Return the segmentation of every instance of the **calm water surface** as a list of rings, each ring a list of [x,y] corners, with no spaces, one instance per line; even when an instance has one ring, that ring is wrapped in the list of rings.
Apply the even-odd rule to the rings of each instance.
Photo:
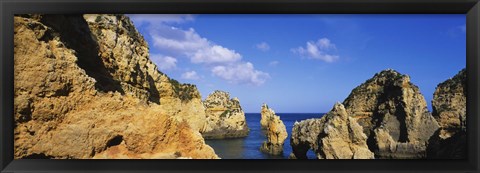
[[[282,156],[274,156],[264,153],[260,152],[260,147],[263,142],[266,138],[260,127],[260,121],[261,117],[260,113],[247,113],[245,114],[248,127],[250,128],[250,132],[248,136],[244,138],[232,139],[206,140],[206,143],[212,147],[219,156],[223,159],[285,159],[289,156],[292,151],[290,144],[291,131],[295,122],[295,121],[299,121],[312,118],[319,118],[325,113],[277,113],[280,117],[280,118],[284,123],[287,129],[288,137],[285,141],[284,148],[284,152]],[[307,154],[310,159],[315,157],[313,153],[309,152]]]

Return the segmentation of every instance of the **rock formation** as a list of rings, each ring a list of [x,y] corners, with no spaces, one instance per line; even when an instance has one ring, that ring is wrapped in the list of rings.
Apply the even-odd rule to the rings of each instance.
[[[439,84],[436,89],[433,96],[432,105],[433,110],[432,114],[438,122],[441,128],[441,135],[443,138],[447,138],[451,136],[460,131],[466,131],[466,77],[466,70],[464,69],[452,78],[447,80],[444,82]]]
[[[206,145],[199,131],[205,123],[205,112],[199,92],[194,85],[181,84],[158,71],[156,66],[149,58],[147,43],[137,31],[128,17],[121,15],[19,15],[14,17],[14,107],[15,122],[14,137],[14,159],[27,158],[218,158],[212,148]]]
[[[363,131],[362,127],[356,122],[356,120],[348,115],[343,105],[339,103],[334,105],[332,110],[319,119],[310,119],[295,123],[292,131],[292,135],[290,143],[292,147],[293,153],[290,158],[307,159],[306,154],[309,149],[312,149],[316,155],[318,159],[374,159],[374,154],[369,149],[366,142],[367,138]]]
[[[433,110],[432,114],[438,122],[441,128],[430,138],[427,154],[428,158],[445,158],[450,159],[455,158],[459,159],[466,158],[466,90],[466,71],[464,68],[455,76],[438,85],[434,93],[432,104]]]
[[[207,139],[214,139],[233,138],[244,137],[248,135],[249,129],[246,122],[245,115],[240,105],[238,98],[234,98],[230,99],[229,93],[221,91],[215,91],[207,97],[203,102],[206,109],[206,124],[201,132],[203,137]]]
[[[268,125],[268,120],[269,122],[270,117],[275,116],[275,115],[274,111],[268,108],[268,105],[264,104],[262,105],[261,114],[261,119],[260,121],[261,129],[267,129]]]
[[[375,152],[375,158],[425,158],[428,143],[430,138],[440,126],[428,111],[425,100],[417,87],[410,82],[409,76],[403,75],[393,70],[384,70],[354,89],[343,103],[347,115],[355,119],[362,128],[367,137],[367,143],[369,150]],[[296,124],[292,132],[291,144],[296,158],[306,158],[305,153],[310,149],[316,152],[319,158],[323,158],[328,156],[328,154],[318,154],[322,152],[320,142],[325,136],[320,135],[324,129],[326,120],[310,119]],[[348,151],[345,151],[346,155],[350,155]],[[349,132],[351,136],[355,133]]]
[[[200,94],[195,85],[187,84],[182,84],[157,70],[157,66],[152,61],[148,59],[148,47],[146,42],[140,34],[136,30],[130,20],[125,20],[129,17],[114,15],[92,15],[88,14],[84,16],[94,38],[98,43],[98,51],[99,57],[104,61],[103,66],[110,74],[115,81],[121,85],[120,92],[131,93],[141,98],[146,98],[150,101],[161,105],[167,115],[176,114],[175,118],[188,122],[193,129],[200,130],[206,122],[205,111]],[[98,71],[94,68],[90,66],[93,62],[86,60],[82,66],[93,68],[92,71]],[[108,87],[113,88],[107,84],[107,91]]]
[[[315,118],[311,119],[303,120],[299,122],[295,122],[291,133],[290,144],[292,148],[292,152],[289,157],[293,159],[307,159],[307,155],[308,150],[312,150],[314,153],[318,153],[319,151],[318,139],[319,135],[323,129],[322,129],[324,121],[325,120],[321,121],[320,118]],[[319,158],[318,154],[316,154]]]
[[[374,75],[375,76],[359,86],[355,88],[343,103],[348,114],[357,120],[357,121],[363,128],[364,132],[368,137],[368,144],[370,149],[375,152],[376,157],[381,158],[425,158],[426,142],[438,128],[438,124],[427,109],[426,102],[418,87],[411,83],[409,76],[401,74],[393,70],[388,69]]]
[[[280,118],[280,117],[274,114],[276,113],[265,104],[264,105],[263,103],[261,112],[261,116],[262,128],[264,124],[265,126],[265,134],[267,138],[267,140],[263,142],[263,143],[260,149],[263,152],[268,153],[274,155],[279,155],[283,154],[283,146],[284,142],[288,135],[286,129],[286,128],[283,122]]]

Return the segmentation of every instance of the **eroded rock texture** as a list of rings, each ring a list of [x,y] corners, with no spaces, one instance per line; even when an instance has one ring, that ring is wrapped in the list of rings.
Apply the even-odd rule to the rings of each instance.
[[[309,149],[312,149],[316,155],[318,159],[374,159],[374,154],[369,149],[366,142],[368,137],[363,133],[363,129],[356,121],[356,120],[348,115],[343,105],[338,102],[329,113],[325,114],[322,118],[316,119],[310,119],[295,123],[292,131],[292,135],[290,143],[292,147],[293,153],[290,158],[307,159],[306,154]]]
[[[441,128],[441,135],[446,138],[451,136],[460,131],[466,131],[466,71],[467,70],[463,69],[456,75],[454,77],[443,82],[438,85],[434,93],[432,104],[433,111],[432,114],[438,122]]]
[[[148,45],[141,35],[137,32],[134,26],[130,20],[126,20],[128,17],[121,15],[96,15],[86,14],[84,17],[98,46],[99,57],[103,60],[103,63],[110,76],[122,86],[120,92],[127,93],[131,93],[141,98],[148,98],[149,101],[160,104],[167,114],[172,115],[176,115],[175,118],[188,122],[193,129],[200,130],[205,123],[205,110],[202,104],[201,96],[195,85],[187,84],[182,84],[160,72],[152,61],[148,58]],[[89,61],[83,66],[92,68]],[[91,71],[97,71],[95,67]],[[108,85],[111,88],[115,88]]]
[[[433,112],[432,114],[439,123],[440,129],[430,138],[428,149],[428,158],[434,158],[453,159],[451,158],[461,159],[466,158],[466,148],[467,144],[466,137],[466,69],[463,69],[455,76],[438,85],[434,94],[432,102]]]
[[[261,113],[261,117],[262,127],[264,124],[265,128],[265,134],[267,138],[267,140],[263,142],[261,147],[260,148],[261,151],[267,153],[274,155],[282,155],[283,153],[283,146],[284,142],[288,135],[286,129],[286,128],[283,122],[278,115],[275,114],[274,110],[268,107],[265,103],[262,107]]]
[[[244,137],[248,135],[249,129],[246,122],[245,115],[240,105],[238,98],[234,98],[230,99],[229,93],[221,91],[215,91],[205,99],[203,103],[206,109],[206,124],[202,132],[203,137],[207,139],[212,139],[235,138]]]
[[[218,158],[211,147],[206,145],[199,131],[205,123],[205,112],[199,92],[194,85],[181,84],[158,71],[156,66],[149,58],[147,43],[134,27],[129,18],[123,15],[21,15],[14,18],[14,68],[15,94],[14,101],[15,111],[14,158],[21,158]]]
[[[292,153],[290,154],[290,158],[295,159],[307,159],[307,155],[308,150],[312,150],[314,153],[318,153],[319,149],[318,137],[322,130],[323,125],[326,121],[319,118],[312,118],[314,119],[309,119],[298,122],[295,122],[291,133],[290,144],[292,148]],[[317,155],[318,158],[318,154]]]
[[[357,121],[363,128],[364,132],[368,137],[368,145],[378,158],[425,158],[426,142],[438,128],[438,124],[429,112],[427,108],[426,102],[418,87],[410,82],[410,77],[389,69],[376,74],[375,76],[354,89],[348,97],[343,103],[348,114],[357,120]]]
[[[336,134],[355,136],[362,136],[355,130],[339,131],[343,126],[333,125],[329,126],[329,121],[326,119],[331,119],[332,114],[341,116],[348,115],[359,123],[367,137],[368,149],[374,152],[376,158],[430,158],[457,159],[466,158],[466,73],[465,69],[452,78],[438,85],[432,102],[433,108],[433,116],[427,110],[426,103],[417,86],[412,84],[409,77],[392,70],[384,70],[354,89],[344,102],[346,114],[342,112],[338,103],[333,110],[320,119],[312,119],[296,122],[292,131],[291,143],[293,152],[289,158],[307,159],[306,152],[311,149],[316,153],[318,158],[347,158],[354,152],[335,148],[345,146],[345,144],[335,144],[334,140],[329,140],[328,134],[332,132],[344,132]],[[344,125],[352,122],[346,122],[336,121],[336,124]],[[359,137],[353,141],[364,141],[364,138]],[[367,150],[362,150],[365,156],[369,156]],[[321,145],[330,144],[330,149]],[[338,139],[349,139],[345,137]]]

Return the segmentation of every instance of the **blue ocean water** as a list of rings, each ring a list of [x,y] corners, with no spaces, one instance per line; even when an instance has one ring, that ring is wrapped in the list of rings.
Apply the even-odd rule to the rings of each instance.
[[[266,139],[263,131],[261,130],[260,123],[261,116],[260,113],[247,113],[245,114],[248,127],[250,128],[250,132],[248,136],[244,138],[230,139],[224,139],[206,140],[206,143],[212,147],[219,156],[223,159],[287,159],[292,151],[290,144],[290,140],[291,132],[294,122],[312,118],[319,118],[325,113],[276,113],[284,123],[287,129],[288,137],[285,141],[284,146],[284,152],[282,156],[274,156],[264,153],[260,151],[260,147]],[[310,152],[306,154],[309,158],[313,158],[316,156]]]

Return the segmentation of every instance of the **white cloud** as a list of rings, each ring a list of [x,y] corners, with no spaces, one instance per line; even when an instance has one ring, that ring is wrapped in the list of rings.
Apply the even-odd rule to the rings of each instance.
[[[149,57],[151,58],[153,62],[155,62],[159,69],[162,70],[167,70],[176,68],[177,59],[174,58],[169,56],[165,56],[157,54],[153,54]]]
[[[149,28],[149,33],[152,38],[153,42],[153,46],[160,51],[168,53],[174,56],[183,56],[189,58],[192,63],[204,63],[208,64],[219,63],[230,63],[235,62],[241,60],[242,56],[235,51],[213,43],[205,38],[201,37],[192,27],[186,30],[166,25],[156,25]]]
[[[300,56],[312,59],[316,59],[321,60],[327,62],[333,62],[339,59],[339,56],[337,55],[330,54],[329,52],[336,50],[336,46],[328,39],[326,38],[322,38],[315,42],[313,41],[309,41],[306,43],[306,47],[300,47],[292,49],[291,50],[292,52],[300,55]]]
[[[250,84],[258,86],[263,84],[269,78],[270,78],[269,74],[261,71],[255,70],[253,64],[249,62],[244,62],[246,63],[240,63],[229,65],[223,66],[225,65],[216,66],[211,70],[214,76],[217,76],[228,81],[233,84],[244,83]]]
[[[200,76],[195,72],[197,71],[188,71],[184,73],[181,76],[181,78],[189,80],[196,80],[200,79]]]
[[[186,30],[164,25],[159,26],[155,26],[149,30],[150,35],[152,38],[153,46],[160,51],[168,53],[174,54],[179,57],[180,55],[190,57],[198,51],[209,47],[209,42],[206,38],[202,38],[191,28]]]
[[[325,38],[322,38],[317,41],[317,45],[322,49],[328,50],[331,49],[336,49],[336,46],[332,43],[331,42],[329,39]]]
[[[233,50],[212,42],[206,38],[202,37],[192,28],[185,29],[174,27],[171,24],[193,21],[194,17],[190,15],[129,15],[136,25],[143,25],[152,41],[151,45],[155,50],[172,57],[181,57],[188,58],[191,63],[203,65],[204,67],[209,68],[213,75],[232,83],[239,84],[251,84],[258,85],[264,83],[268,74],[264,72],[256,70],[250,62],[242,61],[242,55]],[[223,67],[228,74],[220,74],[220,67]],[[193,73],[190,72],[190,74],[184,73],[183,77],[192,77]],[[233,72],[241,72],[241,74],[229,74]],[[237,69],[241,67],[245,67],[248,69]],[[199,75],[195,72],[197,76]]]
[[[233,50],[230,50],[221,46],[217,45],[212,46],[199,50],[192,56],[191,61],[194,63],[208,63],[206,64],[215,63],[227,63],[239,61],[242,57],[241,55],[237,53]]]
[[[270,63],[269,61],[269,66],[277,66],[279,63],[279,61],[271,61]]]
[[[256,48],[262,51],[267,51],[271,48],[270,47],[266,42],[263,42],[258,44],[257,43]]]

